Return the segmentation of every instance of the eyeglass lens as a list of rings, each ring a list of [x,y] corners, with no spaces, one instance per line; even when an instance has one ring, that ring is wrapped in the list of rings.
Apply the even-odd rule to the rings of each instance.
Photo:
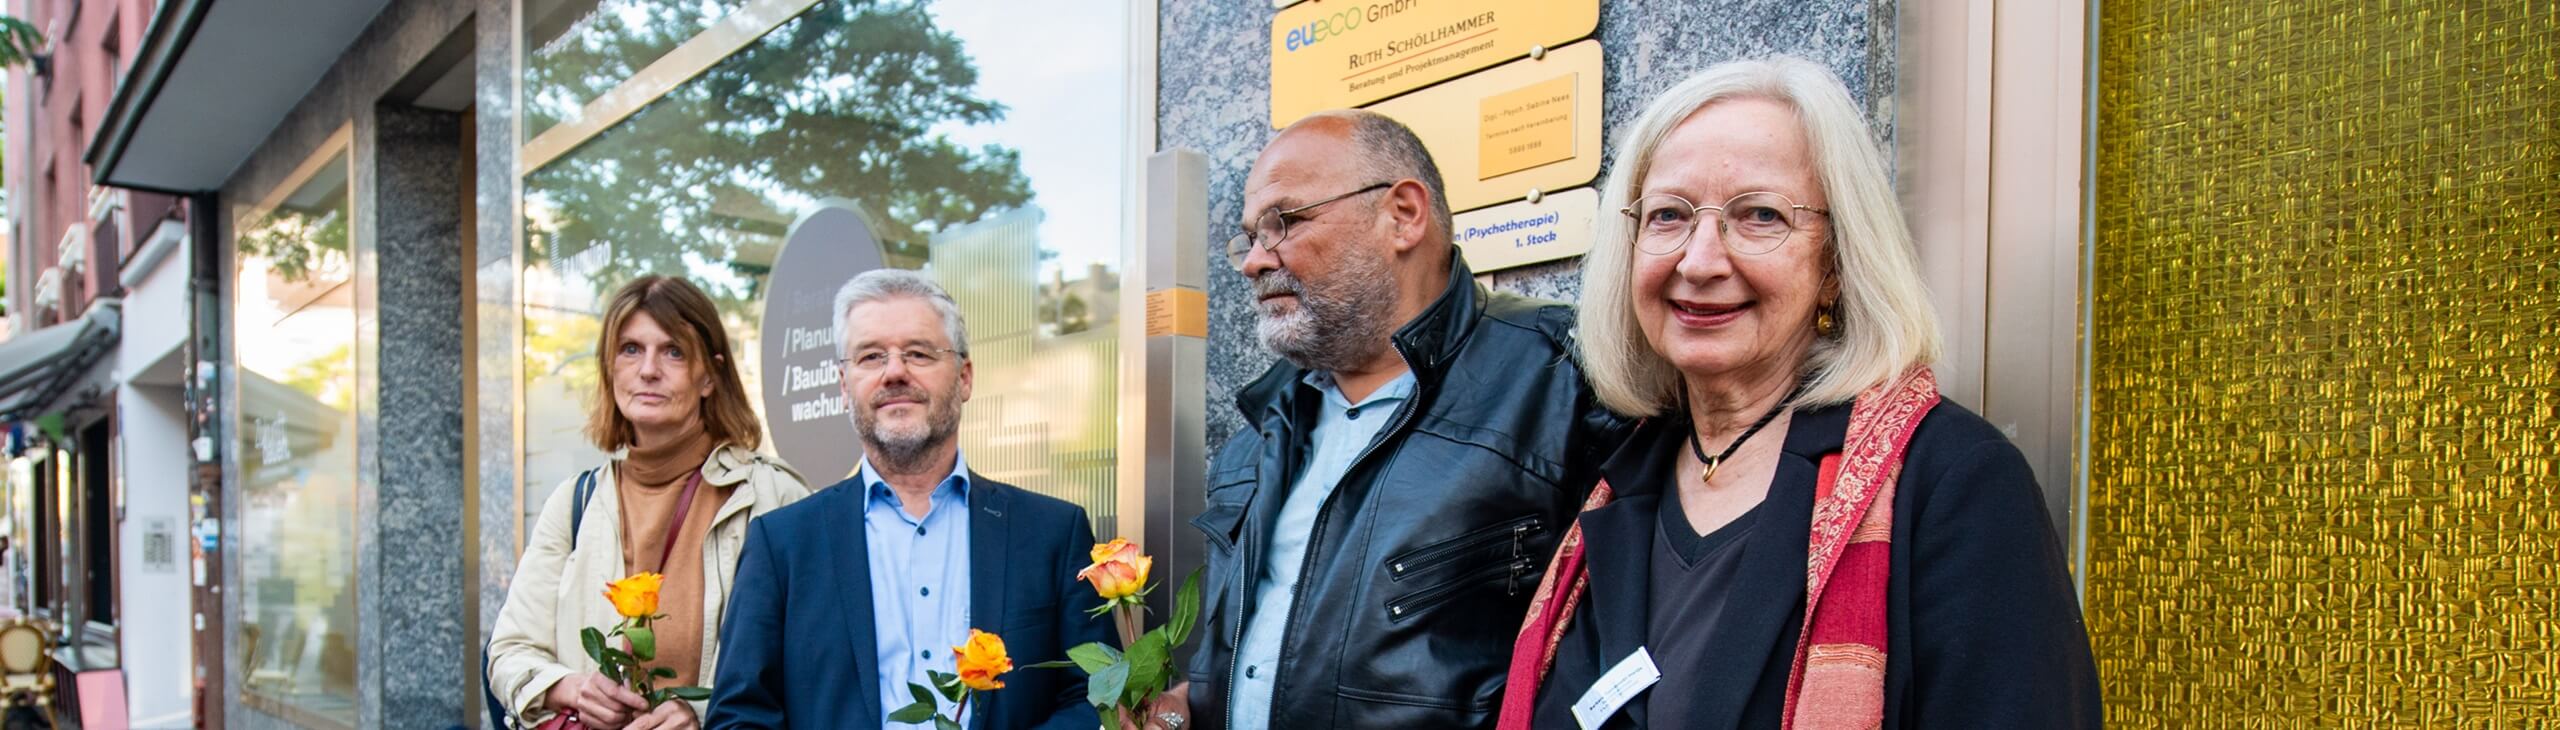
[[[1721,206],[1698,206],[1677,195],[1660,194],[1641,197],[1628,207],[1635,220],[1637,248],[1649,254],[1663,255],[1678,251],[1694,235],[1702,218],[1716,212],[1724,244],[1739,254],[1765,254],[1783,245],[1795,229],[1796,207],[1790,199],[1776,193],[1753,192],[1737,196]]]

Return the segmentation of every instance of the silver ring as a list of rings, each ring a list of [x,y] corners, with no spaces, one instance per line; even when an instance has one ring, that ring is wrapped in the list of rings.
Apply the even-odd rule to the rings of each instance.
[[[1187,718],[1177,713],[1171,712],[1163,712],[1156,716],[1156,719],[1162,721],[1169,730],[1178,730],[1187,722]]]

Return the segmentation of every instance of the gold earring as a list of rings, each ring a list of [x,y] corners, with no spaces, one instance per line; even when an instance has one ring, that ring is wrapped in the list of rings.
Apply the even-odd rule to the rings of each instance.
[[[1838,333],[1838,323],[1833,313],[1833,307],[1824,307],[1818,310],[1815,325],[1818,334],[1825,336],[1830,336]]]

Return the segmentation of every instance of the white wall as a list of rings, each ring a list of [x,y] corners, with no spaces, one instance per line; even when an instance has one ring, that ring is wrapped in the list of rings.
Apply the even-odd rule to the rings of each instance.
[[[153,263],[148,272],[125,271],[127,290],[123,298],[118,367],[118,382],[146,381],[154,384],[177,385],[179,362],[162,362],[184,344],[190,327],[186,282],[192,248],[180,222],[171,220],[154,227],[137,227],[136,235],[144,237],[135,260]]]
[[[185,421],[180,390],[164,386],[127,386],[120,389],[118,398],[123,438],[125,509],[119,537],[120,602],[119,617],[120,658],[126,677],[129,715],[135,727],[181,727],[192,724],[192,605],[188,567]],[[159,555],[146,554],[146,540],[167,540]]]
[[[125,489],[119,534],[119,650],[126,683],[128,717],[136,728],[188,727],[193,721],[192,592],[189,567],[188,450],[183,396],[178,378],[189,317],[186,302],[187,247],[183,246],[133,282],[124,303],[121,345],[117,361],[121,463],[117,465]],[[166,540],[158,551],[147,543]]]

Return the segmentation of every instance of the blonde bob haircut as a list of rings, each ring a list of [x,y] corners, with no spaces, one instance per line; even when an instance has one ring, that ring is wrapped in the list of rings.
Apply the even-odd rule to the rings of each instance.
[[[1844,403],[1914,367],[1936,362],[1941,346],[1939,326],[1920,275],[1913,243],[1879,147],[1843,83],[1824,67],[1798,57],[1776,56],[1717,64],[1675,85],[1648,104],[1617,144],[1615,168],[1605,181],[1595,246],[1582,262],[1584,298],[1576,330],[1579,358],[1601,404],[1629,417],[1651,417],[1682,409],[1682,374],[1651,347],[1635,316],[1633,221],[1614,212],[1629,204],[1643,187],[1655,151],[1676,127],[1703,107],[1728,98],[1763,98],[1791,106],[1803,126],[1817,174],[1831,208],[1828,261],[1839,288],[1834,335],[1819,337],[1804,368],[1808,388],[1795,405],[1820,406]]]
[[[706,368],[714,386],[697,411],[706,435],[715,446],[726,444],[753,451],[761,445],[762,433],[739,374],[731,342],[713,301],[700,288],[681,278],[653,275],[638,278],[620,288],[607,303],[595,350],[600,378],[584,432],[598,449],[611,453],[636,443],[636,428],[620,411],[613,394],[614,362],[622,332],[634,314],[645,313],[680,347],[698,376]]]

